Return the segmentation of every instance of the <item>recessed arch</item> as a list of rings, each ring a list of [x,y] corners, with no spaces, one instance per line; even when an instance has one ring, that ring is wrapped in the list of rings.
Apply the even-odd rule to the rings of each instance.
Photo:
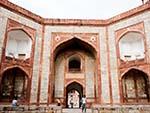
[[[15,28],[17,29],[12,29],[8,31],[7,36],[6,46],[5,55],[9,57],[17,58],[22,59],[26,59],[30,58],[31,54],[32,46],[33,41],[32,38],[26,31],[22,29],[19,29]]]
[[[81,67],[82,61],[80,57],[78,57],[80,56],[75,54],[71,56],[68,58],[68,71],[71,72],[80,72],[81,71]]]
[[[120,59],[124,61],[130,61],[138,59],[144,59],[145,55],[146,48],[145,47],[145,43],[144,36],[141,32],[133,31],[128,31],[121,35],[121,37],[120,37],[118,42],[119,54]]]
[[[19,30],[24,31],[22,32],[26,33],[26,35],[28,35],[31,39],[33,42],[33,37],[25,28],[21,27],[12,27],[14,28],[10,28],[7,30],[7,34],[12,31]]]
[[[80,100],[83,95],[83,86],[77,82],[73,82],[69,84],[68,84],[66,88],[66,107],[73,108],[79,108],[81,105]]]
[[[86,50],[86,51],[91,53],[95,58],[97,53],[97,52],[96,48],[92,45],[85,41],[80,39],[81,38],[75,37],[72,38],[67,40],[66,40],[63,42],[59,43],[59,45],[55,46],[53,50],[54,59],[55,58],[56,58],[59,52],[64,51],[66,49],[72,49],[77,50],[78,49],[82,50]]]
[[[54,99],[62,98],[67,96],[66,89],[66,85],[73,82],[74,81],[79,81],[82,85],[84,89],[83,89],[85,92],[85,87],[84,87],[86,83],[84,82],[89,82],[86,84],[89,84],[91,79],[92,77],[92,91],[93,93],[91,95],[95,93],[94,90],[94,79],[93,79],[97,70],[96,66],[97,60],[97,51],[93,45],[79,38],[74,37],[57,44],[58,45],[53,48],[52,48],[51,54],[52,53],[51,61],[51,65],[52,75],[54,75],[53,79],[55,82],[52,87],[53,89],[54,87]],[[69,58],[74,59],[79,62],[81,70],[80,72],[69,72],[67,71],[68,67]],[[88,76],[89,79],[86,81],[84,81],[86,79],[85,75],[87,75],[88,71],[91,72],[91,76]],[[63,98],[64,102],[66,101],[66,98]],[[85,60],[87,64],[86,66],[85,64]],[[78,80],[81,79],[83,79],[83,82],[82,80]],[[91,66],[92,68],[89,67]],[[50,88],[49,91],[51,90]],[[65,103],[64,104],[66,107]],[[59,86],[58,84],[59,82]]]
[[[15,68],[10,68],[4,71],[1,76],[0,87],[0,101],[5,102],[11,102],[13,98],[17,98],[20,99],[20,102],[27,102],[28,99],[27,98],[28,93],[29,81],[28,75],[21,69],[17,67],[13,67]]]
[[[72,80],[68,81],[65,85],[66,88],[69,84],[73,83],[77,83],[80,84],[84,89],[85,87],[85,83],[84,85],[81,81],[75,80]]]
[[[122,88],[122,92],[123,102],[126,103],[144,103],[142,102],[146,103],[149,102],[149,92],[148,90],[149,86],[148,87],[149,82],[148,75],[142,71],[141,71],[137,69],[131,69],[129,70],[125,73],[124,74],[122,77],[121,82]]]
[[[132,32],[141,34],[144,39],[145,35],[144,35],[143,31],[138,30],[134,29],[127,29],[127,30],[120,34],[117,38],[117,40],[118,38],[117,43],[119,43],[120,39],[127,34]]]
[[[16,66],[11,66],[7,67],[4,69],[3,70],[1,73],[1,76],[4,75],[2,74],[8,70],[15,68],[17,68],[21,70],[25,73],[28,78],[30,78],[29,73],[22,67],[18,65]]]

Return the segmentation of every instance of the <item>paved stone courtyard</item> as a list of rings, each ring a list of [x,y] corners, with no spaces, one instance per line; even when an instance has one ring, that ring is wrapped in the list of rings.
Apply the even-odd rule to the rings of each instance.
[[[20,106],[16,108],[12,108],[11,106],[0,106],[0,113],[20,113],[24,112],[25,113],[82,113],[82,110],[79,108],[70,109],[66,108],[62,108],[61,106],[45,107],[41,107],[29,106],[31,107],[24,106]],[[97,105],[87,109],[86,112],[87,113],[150,113],[150,105],[137,105],[115,106],[111,107],[113,106],[101,106]]]

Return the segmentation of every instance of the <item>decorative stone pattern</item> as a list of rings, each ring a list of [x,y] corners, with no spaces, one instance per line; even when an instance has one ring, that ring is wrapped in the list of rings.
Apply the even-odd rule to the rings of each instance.
[[[77,33],[73,32],[69,33],[66,32],[66,33],[62,31],[63,32],[58,32],[52,33],[52,37],[54,38],[52,42],[53,46],[52,45],[53,49],[54,49],[60,44],[68,40],[71,40],[73,38],[78,38],[86,42],[91,44],[91,46],[92,44],[94,48],[97,48],[98,44],[97,46],[97,39],[98,41],[97,36],[99,36],[95,33]]]

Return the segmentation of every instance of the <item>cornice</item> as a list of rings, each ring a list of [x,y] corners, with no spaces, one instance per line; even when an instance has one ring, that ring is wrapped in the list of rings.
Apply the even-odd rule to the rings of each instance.
[[[38,23],[42,24],[44,20],[45,19],[40,16],[33,13],[32,12],[25,9],[17,5],[12,3],[7,0],[0,0],[0,6],[1,6],[13,12],[21,15],[34,21]]]
[[[47,25],[62,25],[73,26],[71,25],[78,26],[105,26],[110,25],[114,23],[118,22],[125,19],[141,13],[147,11],[149,11],[150,7],[150,1],[140,6],[125,12],[111,18],[104,20],[88,19],[58,19],[44,18],[25,9],[17,5],[12,3],[7,0],[0,0],[0,6],[1,6],[15,13],[19,14],[36,22],[40,24]]]

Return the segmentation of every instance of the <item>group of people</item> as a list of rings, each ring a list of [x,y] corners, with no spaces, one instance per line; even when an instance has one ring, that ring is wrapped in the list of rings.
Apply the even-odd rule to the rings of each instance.
[[[82,112],[83,113],[83,112],[86,113],[86,98],[84,94],[83,96],[80,102],[81,102],[81,106]],[[15,107],[19,106],[19,104],[16,96],[12,101],[12,106]],[[70,105],[71,103],[71,108],[73,108],[73,101],[71,101],[71,102]],[[60,101],[58,101],[58,106],[60,106]]]

